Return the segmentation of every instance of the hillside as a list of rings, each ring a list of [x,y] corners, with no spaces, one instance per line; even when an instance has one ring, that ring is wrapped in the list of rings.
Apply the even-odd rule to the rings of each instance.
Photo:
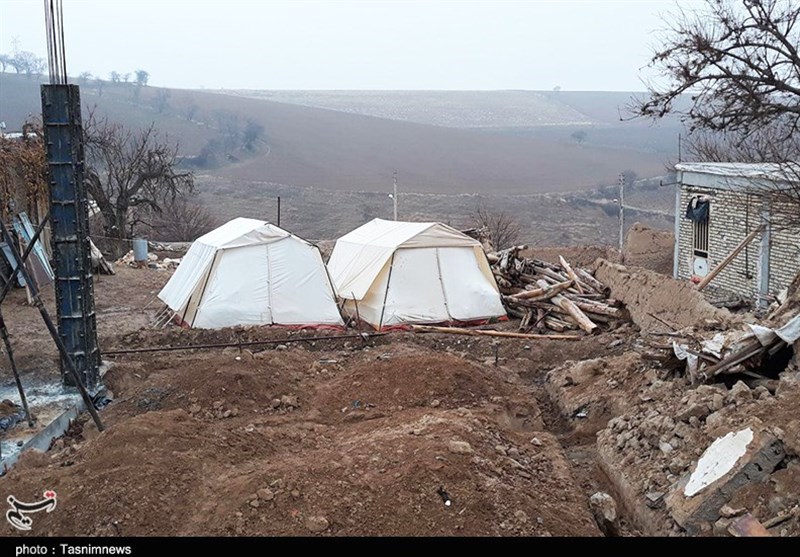
[[[265,143],[254,156],[235,155],[241,161],[206,172],[222,180],[267,182],[340,191],[388,191],[393,170],[397,170],[403,191],[423,193],[534,193],[585,189],[614,180],[619,172],[629,168],[641,176],[662,174],[664,155],[633,150],[563,143],[548,139],[421,124],[267,100],[187,90],[164,90],[148,87],[135,94],[135,86],[105,84],[101,94],[96,85],[82,87],[83,104],[97,107],[97,111],[123,123],[140,126],[153,121],[181,143],[183,154],[196,155],[210,140],[220,137],[225,120],[235,120],[240,125],[250,119],[265,128]],[[18,128],[28,113],[39,113],[39,93],[36,81],[0,73],[0,120],[6,120],[9,129]],[[584,118],[557,104],[549,114],[563,118]],[[157,100],[160,95],[167,98],[159,113]]]

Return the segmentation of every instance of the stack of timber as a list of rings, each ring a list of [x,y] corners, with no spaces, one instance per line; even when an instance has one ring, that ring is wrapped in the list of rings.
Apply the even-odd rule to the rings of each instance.
[[[486,254],[501,292],[504,305],[509,315],[520,318],[520,332],[542,332],[547,329],[559,332],[571,330],[582,330],[589,335],[603,329],[611,329],[629,320],[629,315],[620,302],[608,297],[609,289],[593,276],[589,270],[571,266],[562,256],[559,265],[519,255],[527,246],[521,245],[493,253]]]

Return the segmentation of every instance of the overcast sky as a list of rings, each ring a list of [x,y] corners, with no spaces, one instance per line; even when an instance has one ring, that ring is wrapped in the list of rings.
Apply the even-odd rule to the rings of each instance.
[[[512,89],[549,90],[558,85],[565,90],[641,90],[640,72],[657,41],[655,31],[664,27],[660,16],[675,6],[674,0],[652,0],[408,1],[133,0],[64,0],[67,68],[71,76],[86,71],[107,78],[112,69],[124,73],[143,68],[151,74],[151,85],[190,88],[313,89]],[[42,0],[1,0],[0,5],[0,52],[11,53],[15,47],[47,55]]]

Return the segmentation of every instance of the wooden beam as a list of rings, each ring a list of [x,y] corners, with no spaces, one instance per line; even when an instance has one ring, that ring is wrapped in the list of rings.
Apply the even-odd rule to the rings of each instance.
[[[544,334],[522,333],[488,330],[451,327],[420,325],[411,325],[412,331],[422,333],[439,333],[474,336],[486,336],[512,338],[534,339],[557,340],[578,340],[584,337],[580,335],[570,334]]]
[[[698,290],[703,290],[727,265],[731,263],[740,252],[757,236],[765,229],[764,225],[761,225],[746,236],[742,242],[711,271],[698,285]]]
[[[568,312],[583,330],[590,334],[597,330],[598,326],[588,318],[582,310],[576,306],[574,302],[559,294],[550,299],[551,302]],[[536,281],[540,287],[546,287],[547,283],[543,280]]]
[[[573,281],[577,290],[579,294],[584,294],[584,290],[581,286],[579,279],[575,272],[566,260],[559,254],[559,262],[566,272],[568,277]]]

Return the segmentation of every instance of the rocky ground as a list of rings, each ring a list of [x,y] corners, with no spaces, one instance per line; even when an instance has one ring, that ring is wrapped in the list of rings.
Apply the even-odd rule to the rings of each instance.
[[[115,398],[101,413],[109,428],[101,434],[83,417],[47,453],[28,452],[0,482],[1,490],[25,501],[50,488],[58,493],[57,511],[36,516],[33,535],[529,535],[540,536],[659,535],[728,535],[732,524],[748,513],[767,526],[771,535],[798,536],[800,424],[797,419],[800,389],[795,362],[768,385],[751,389],[743,383],[692,385],[681,375],[667,372],[640,354],[642,341],[665,327],[650,314],[681,325],[733,326],[749,319],[710,307],[661,274],[606,264],[600,275],[629,309],[635,322],[577,341],[498,339],[400,332],[369,338],[300,340],[337,335],[341,331],[292,331],[278,327],[206,331],[151,327],[158,306],[152,299],[170,271],[124,268],[96,283],[100,340],[103,350],[281,339],[281,343],[210,350],[140,353],[106,357],[114,363],[104,380]],[[35,310],[25,305],[23,292],[12,292],[13,313],[7,315],[24,377],[57,376],[54,355]],[[681,490],[713,440],[749,427],[755,436],[738,468],[691,499]],[[691,297],[689,306],[671,303],[669,297]],[[498,326],[515,331],[515,322]],[[4,534],[18,533],[6,524]]]

